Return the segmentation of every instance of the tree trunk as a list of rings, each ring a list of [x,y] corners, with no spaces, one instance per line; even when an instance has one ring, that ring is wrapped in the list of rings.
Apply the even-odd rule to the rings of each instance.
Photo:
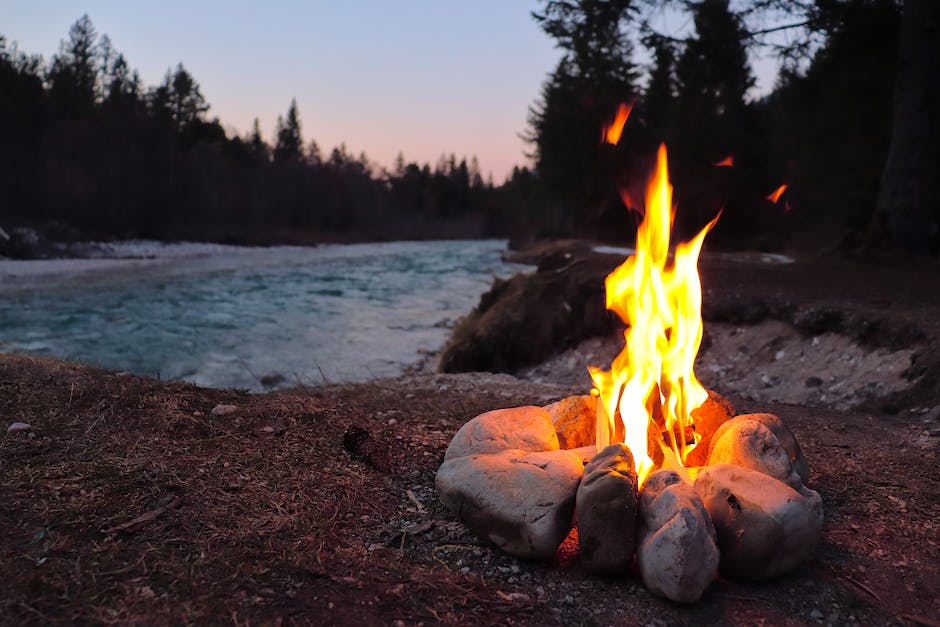
[[[901,24],[898,68],[895,88],[892,139],[881,182],[878,200],[870,234],[872,243],[914,255],[937,254],[940,243],[940,143],[940,0],[904,0]]]

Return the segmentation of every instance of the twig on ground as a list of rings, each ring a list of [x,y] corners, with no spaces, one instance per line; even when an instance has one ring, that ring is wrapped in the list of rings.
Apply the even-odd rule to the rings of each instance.
[[[842,575],[842,577],[851,583],[855,585],[881,603],[881,598],[872,590],[864,584],[847,575]]]
[[[927,618],[914,615],[910,614],[903,614],[898,617],[925,627],[940,627],[940,622],[935,621]]]
[[[179,496],[172,496],[169,500],[163,499],[164,504],[137,517],[123,524],[104,530],[104,533],[114,533],[124,531],[131,532],[149,522],[154,520],[167,511],[174,508],[179,505],[180,501]]]

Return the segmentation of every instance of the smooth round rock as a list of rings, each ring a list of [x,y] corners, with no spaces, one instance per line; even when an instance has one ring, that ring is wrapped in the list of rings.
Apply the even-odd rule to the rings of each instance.
[[[763,424],[754,420],[737,418],[724,424],[715,435],[708,458],[708,465],[731,464],[761,472],[787,484],[797,491],[802,485],[802,480],[794,468],[789,455],[775,434]]]
[[[584,466],[578,456],[566,451],[528,452],[517,449],[490,454],[481,454],[457,457],[443,462],[436,475],[436,488],[443,504],[477,535],[492,542],[507,553],[525,558],[550,559],[572,528],[576,494]]]
[[[636,546],[637,480],[633,457],[628,447],[620,442],[606,447],[592,459],[584,469],[582,479],[577,491],[576,509],[581,559],[587,571],[599,574],[617,574],[626,572],[632,564]]]
[[[566,397],[565,398],[544,408],[549,415],[557,435],[561,449],[572,449],[595,444],[596,440],[596,407],[597,399],[589,395]]]
[[[463,425],[454,436],[445,453],[445,461],[459,457],[476,454],[491,453],[508,450],[539,451],[559,450],[559,441],[548,413],[542,407],[530,406],[493,410],[477,416]]]
[[[791,430],[784,425],[780,418],[773,414],[767,413],[755,413],[738,416],[740,418],[759,422],[770,429],[777,437],[783,447],[787,452],[793,464],[794,469],[800,477],[803,484],[808,486],[809,480],[809,469],[807,460],[803,454],[795,437]]]
[[[690,603],[698,601],[717,574],[720,557],[716,542],[716,533],[702,501],[692,486],[684,482],[675,471],[659,470],[650,475],[639,491],[639,541],[637,557],[643,582],[651,592],[677,602]]]
[[[761,472],[732,465],[718,465],[705,468],[698,473],[694,485],[710,515],[718,535],[718,542],[721,552],[721,572],[728,577],[743,580],[762,580],[778,576],[792,569],[809,557],[818,543],[823,521],[822,503],[819,494],[804,487],[801,492]]]

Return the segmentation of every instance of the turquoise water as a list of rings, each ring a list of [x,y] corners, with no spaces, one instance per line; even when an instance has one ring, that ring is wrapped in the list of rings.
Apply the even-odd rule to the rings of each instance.
[[[503,241],[440,241],[255,249],[192,245],[152,259],[113,259],[22,262],[0,261],[0,349],[54,356],[166,379],[181,379],[208,386],[264,390],[262,379],[283,378],[279,385],[358,381],[400,374],[403,368],[419,360],[423,352],[440,349],[454,321],[471,310],[496,276],[507,276],[523,268],[502,262]]]

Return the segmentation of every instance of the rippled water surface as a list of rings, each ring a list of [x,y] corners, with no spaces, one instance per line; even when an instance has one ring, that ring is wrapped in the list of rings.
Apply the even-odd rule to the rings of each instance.
[[[362,380],[399,374],[404,367],[417,361],[423,352],[437,350],[443,344],[455,319],[471,310],[495,276],[507,276],[522,268],[501,262],[502,241],[444,241],[325,246],[316,248],[282,247],[260,249],[191,245],[154,249],[152,259],[97,259],[24,262],[0,261],[0,347],[98,364],[105,367],[169,379],[183,379],[207,386],[263,389],[262,381],[284,377],[281,385]]]

